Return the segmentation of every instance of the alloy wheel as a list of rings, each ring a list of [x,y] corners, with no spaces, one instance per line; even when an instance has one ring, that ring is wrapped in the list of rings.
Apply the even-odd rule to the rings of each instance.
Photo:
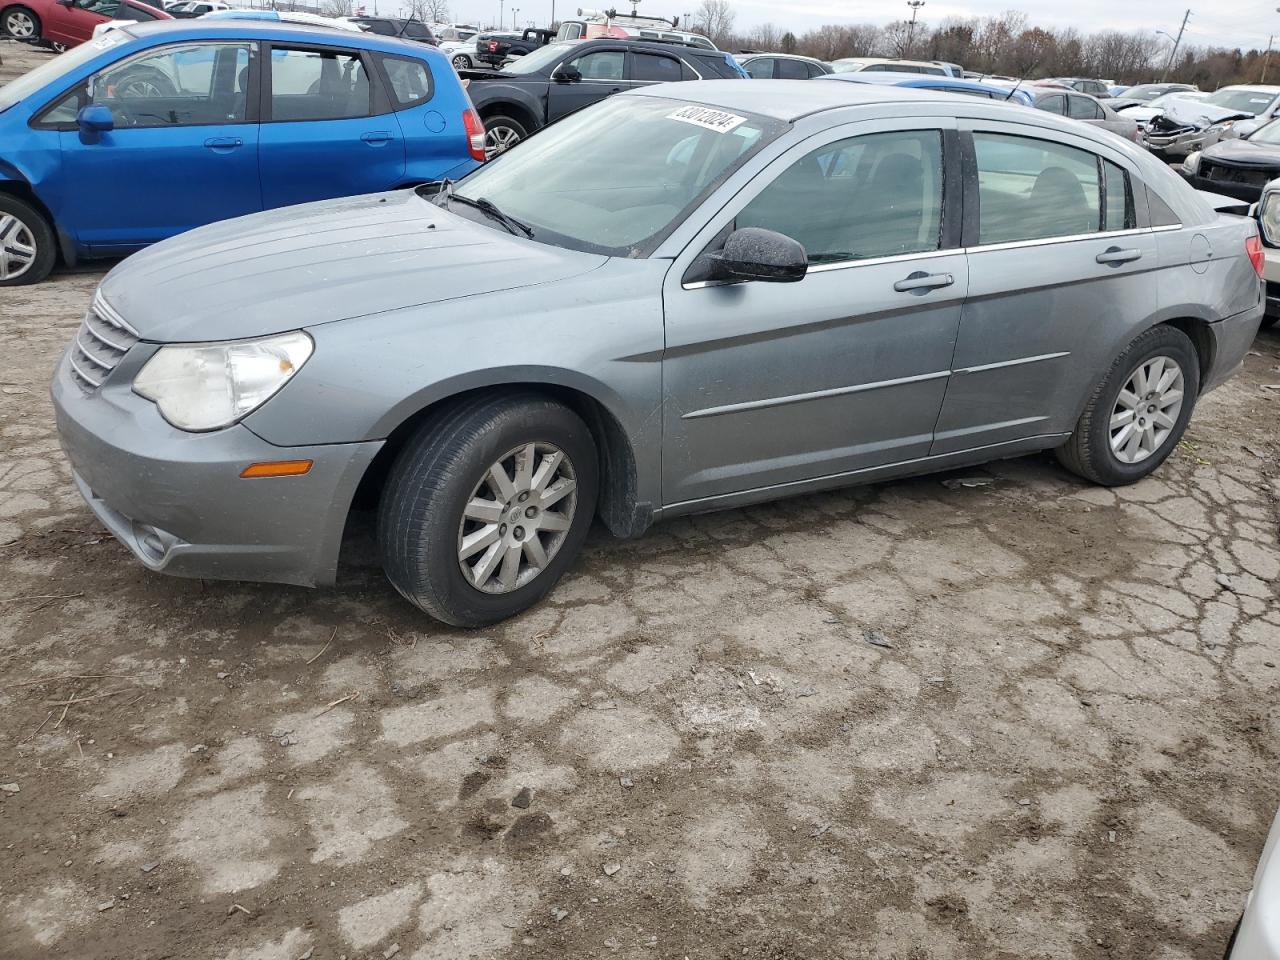
[[[471,66],[471,62],[467,56],[463,55],[460,55],[453,58],[452,63],[456,70],[469,69]]]
[[[487,593],[506,594],[524,586],[543,573],[562,546],[571,527],[577,506],[577,482],[573,465],[563,451],[550,443],[529,443],[513,449],[489,467],[468,498],[459,527],[457,555],[464,577],[472,586]]]
[[[34,234],[29,226],[12,214],[0,213],[0,280],[8,280],[15,279],[28,271],[36,259],[37,249]]]
[[[1143,361],[1131,374],[1119,394],[1111,415],[1109,427],[1111,450],[1118,460],[1127,464],[1139,463],[1153,455],[1175,428],[1184,402],[1184,378],[1181,366],[1169,356],[1157,356]]]
[[[491,129],[486,130],[485,145],[486,160],[491,159],[511,148],[521,139],[520,134],[509,126],[498,126]]]
[[[15,39],[28,40],[36,37],[36,23],[30,14],[21,10],[10,12],[5,18],[4,27],[7,34]]]

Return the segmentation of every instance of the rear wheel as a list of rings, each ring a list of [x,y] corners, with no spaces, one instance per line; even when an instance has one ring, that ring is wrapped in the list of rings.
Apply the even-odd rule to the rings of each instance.
[[[456,70],[471,69],[473,65],[469,56],[465,54],[457,54],[453,56],[451,61]]]
[[[528,136],[528,132],[523,124],[505,115],[495,115],[485,119],[484,123],[486,132],[485,141],[486,160],[492,159],[509,149]]]
[[[54,265],[56,257],[55,238],[52,228],[42,215],[28,203],[11,195],[0,193],[0,286],[12,286],[37,283],[49,275]]]
[[[597,449],[587,427],[575,413],[555,401],[535,395],[469,399],[423,425],[393,465],[379,509],[378,538],[384,569],[396,590],[424,611],[447,624],[475,628],[496,622],[523,611],[548,593],[578,554],[594,514],[598,485]]]
[[[1182,436],[1193,411],[1200,385],[1198,356],[1191,340],[1177,328],[1161,325],[1140,334],[1114,362],[1108,374],[1095,387],[1070,439],[1056,451],[1059,461],[1071,471],[1094,482],[1109,486],[1133,483],[1149,475],[1164,462]]]
[[[18,40],[33,41],[40,37],[42,24],[39,17],[30,9],[20,6],[12,6],[5,9],[0,15],[0,33]]]

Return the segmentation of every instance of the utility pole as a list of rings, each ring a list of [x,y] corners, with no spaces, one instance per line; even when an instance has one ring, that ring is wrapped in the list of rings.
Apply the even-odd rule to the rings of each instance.
[[[909,28],[905,51],[906,58],[910,58],[918,10],[925,5],[925,0],[907,0],[907,5],[912,8],[912,13]]]
[[[1274,39],[1274,35],[1269,36],[1268,45],[1264,54],[1264,58],[1261,73],[1260,84],[1265,84],[1270,54],[1272,49]]]
[[[1188,20],[1191,13],[1190,8],[1185,12],[1183,20],[1171,51],[1161,76],[1161,82],[1165,81],[1171,68]]]

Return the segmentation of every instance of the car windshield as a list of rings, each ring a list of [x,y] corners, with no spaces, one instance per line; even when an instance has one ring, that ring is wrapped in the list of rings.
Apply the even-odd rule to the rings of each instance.
[[[1259,128],[1248,137],[1249,142],[1276,145],[1280,144],[1280,123],[1273,121]]]
[[[488,200],[505,214],[532,227],[534,239],[582,251],[629,257],[646,257],[705,196],[753,154],[788,128],[784,122],[745,113],[655,97],[624,96],[613,98],[568,117],[482,167],[459,183],[455,194],[474,200]],[[491,223],[481,212],[455,204],[454,212]]]
[[[123,43],[133,38],[123,29],[110,31],[91,41],[79,45],[67,52],[46,61],[31,71],[0,87],[0,113],[10,108],[32,94],[51,84],[99,55],[105,50]]]
[[[516,75],[525,75],[538,72],[548,65],[555,63],[568,56],[572,48],[567,44],[552,44],[535,50],[511,63],[502,67],[503,72]]]
[[[1227,88],[1218,91],[1205,99],[1204,103],[1222,107],[1241,113],[1257,114],[1265,110],[1276,97],[1275,93],[1242,89],[1235,89]]]
[[[1193,91],[1173,91],[1150,100],[1147,105],[1151,107],[1165,107],[1171,102],[1179,99],[1196,101],[1205,99],[1206,95]]]

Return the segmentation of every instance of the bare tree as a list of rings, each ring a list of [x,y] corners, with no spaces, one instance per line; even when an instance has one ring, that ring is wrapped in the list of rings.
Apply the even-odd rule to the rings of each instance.
[[[352,16],[354,9],[354,5],[353,0],[325,0],[320,9],[322,15],[330,17],[343,17]]]
[[[426,23],[450,23],[450,12],[447,0],[409,0],[407,5],[410,17]]]
[[[890,56],[896,58],[907,58],[910,54],[910,49],[913,45],[913,30],[923,30],[925,25],[917,23],[914,28],[907,20],[893,21],[882,30],[883,44]]]
[[[707,36],[718,46],[728,44],[732,39],[733,27],[736,15],[729,0],[703,0],[692,16],[694,30]]]

